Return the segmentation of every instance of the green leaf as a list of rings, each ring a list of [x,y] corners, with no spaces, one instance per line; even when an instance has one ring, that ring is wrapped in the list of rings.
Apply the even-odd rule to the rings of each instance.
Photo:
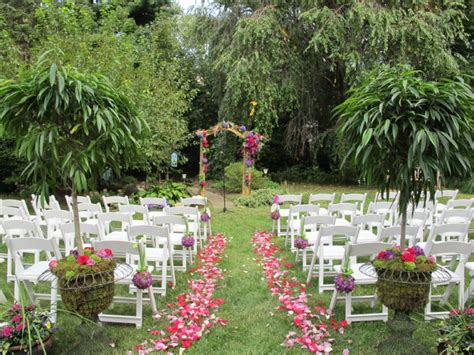
[[[49,74],[50,84],[52,86],[54,85],[56,77],[57,69],[57,67],[55,63],[53,63],[50,68]]]

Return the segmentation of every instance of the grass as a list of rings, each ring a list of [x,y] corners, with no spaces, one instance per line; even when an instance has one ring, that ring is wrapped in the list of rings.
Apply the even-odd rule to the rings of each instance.
[[[218,209],[213,211],[213,231],[223,233],[230,239],[219,267],[225,270],[225,279],[215,295],[226,300],[219,315],[228,321],[227,327],[217,326],[185,352],[192,354],[297,354],[302,352],[297,348],[289,350],[280,346],[289,330],[294,330],[287,315],[275,309],[280,303],[272,297],[263,278],[261,267],[255,261],[255,256],[251,243],[251,236],[255,230],[268,230],[272,227],[268,208],[248,209],[234,206],[230,211],[224,213]],[[147,305],[144,309],[144,326],[139,331],[130,325],[105,325],[104,329],[110,341],[100,346],[93,341],[80,341],[80,321],[73,316],[61,313],[58,322],[60,330],[55,336],[55,344],[51,354],[80,353],[87,354],[124,354],[146,339],[150,339],[148,329],[155,325],[159,329],[163,329],[167,322],[162,321],[157,324],[152,322],[150,309]],[[388,334],[388,328],[382,321],[351,324],[344,336],[336,336],[334,348],[336,354],[348,347],[352,354],[377,354],[376,344]],[[429,349],[428,353],[435,354],[436,328],[437,322],[422,322],[416,333],[416,338]],[[348,192],[363,191],[359,187],[306,185],[289,185],[290,192]],[[174,300],[177,294],[186,291],[189,273],[177,273],[177,288],[168,291],[166,297],[157,297],[158,307],[161,309]],[[312,294],[311,303],[315,304],[318,299],[329,303],[330,293],[318,294],[314,283],[308,287],[308,292]],[[306,280],[299,262],[291,270],[301,281]],[[342,303],[336,306],[336,319],[343,320],[344,307]],[[11,285],[7,285],[4,276],[0,278],[1,290],[12,290]],[[293,261],[294,257],[283,248],[281,255]],[[0,264],[0,275],[6,275],[6,264]],[[115,306],[117,310],[127,309],[133,312],[132,306]],[[276,243],[283,247],[282,238],[277,238]],[[370,191],[370,200],[375,195],[375,191]],[[5,245],[0,245],[1,252],[5,252]],[[353,344],[347,344],[350,339]],[[108,343],[114,343],[113,348]]]

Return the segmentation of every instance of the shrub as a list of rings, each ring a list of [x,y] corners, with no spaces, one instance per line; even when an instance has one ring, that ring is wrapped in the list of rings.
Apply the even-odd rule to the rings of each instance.
[[[340,174],[336,171],[328,172],[321,170],[318,166],[314,165],[310,166],[306,165],[295,165],[283,171],[273,173],[272,178],[279,182],[285,181],[298,182],[307,182],[323,184],[349,184],[357,183],[357,175],[347,176]]]
[[[226,185],[226,189],[230,192],[240,192],[242,189],[242,162],[238,162],[225,167]],[[276,189],[280,186],[273,182],[267,177],[264,176],[262,172],[254,168],[252,170],[252,183],[251,188],[252,190],[265,189]]]
[[[271,206],[273,202],[273,197],[278,194],[284,194],[288,192],[280,189],[261,189],[252,192],[250,196],[242,196],[235,199],[234,202],[236,205],[246,207],[253,208],[265,206]]]
[[[138,203],[139,197],[160,197],[164,198],[169,202],[174,204],[182,199],[191,195],[188,192],[185,184],[176,182],[165,182],[165,183],[153,185],[146,189],[137,193],[132,195],[131,198],[134,203]]]

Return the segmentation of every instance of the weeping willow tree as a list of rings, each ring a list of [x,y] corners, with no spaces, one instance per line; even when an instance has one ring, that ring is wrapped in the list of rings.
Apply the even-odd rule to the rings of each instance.
[[[401,63],[422,71],[427,79],[457,76],[465,62],[465,57],[453,50],[454,43],[466,43],[464,1],[415,0],[410,2],[390,1],[321,0],[312,2],[230,1],[216,1],[212,9],[199,9],[190,46],[205,48],[201,57],[211,64],[205,66],[202,74],[210,85],[219,106],[219,119],[246,119],[248,127],[255,127],[268,134],[274,133],[277,140],[282,140],[280,150],[290,152],[289,159],[312,158],[321,146],[322,140],[335,125],[330,118],[332,108],[343,101],[349,88],[359,83],[363,74],[383,63],[394,65]],[[256,115],[248,117],[248,102],[254,98],[258,103]],[[275,127],[285,131],[283,135],[275,134]]]
[[[16,152],[28,162],[24,172],[29,181],[35,184],[43,199],[56,187],[68,187],[72,194],[76,244],[79,254],[84,254],[80,232],[77,194],[87,191],[92,177],[104,172],[107,168],[111,168],[119,175],[121,165],[133,161],[138,150],[138,140],[145,131],[146,126],[133,105],[123,93],[113,87],[105,76],[85,75],[71,67],[45,64],[41,61],[30,69],[23,71],[14,79],[0,82],[0,125],[3,135],[16,138]]]

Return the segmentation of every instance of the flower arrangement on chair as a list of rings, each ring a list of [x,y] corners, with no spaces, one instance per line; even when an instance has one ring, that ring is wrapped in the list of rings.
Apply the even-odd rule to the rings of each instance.
[[[147,289],[152,286],[153,282],[153,278],[151,274],[148,270],[148,266],[145,260],[145,256],[146,250],[143,240],[139,240],[134,246],[138,249],[139,253],[139,261],[138,266],[136,272],[133,277],[132,281],[135,286],[140,289],[143,290]]]
[[[15,302],[6,312],[2,318],[6,321],[0,328],[0,351],[4,354],[41,354],[46,353],[52,347],[53,339],[53,333],[58,329],[49,321],[49,312],[39,312],[35,305],[24,306]]]
[[[343,263],[341,267],[341,271],[336,275],[335,280],[335,288],[338,293],[351,293],[355,288],[355,280],[353,276],[352,277],[353,271],[349,266],[349,258],[346,256]]]
[[[64,306],[69,310],[76,312],[87,318],[93,319],[97,319],[99,313],[105,310],[112,302],[115,290],[114,279],[114,271],[116,266],[111,249],[104,249],[96,251],[92,248],[84,248],[84,255],[79,255],[77,250],[72,250],[68,256],[60,260],[54,259],[50,261],[49,266],[50,270],[58,279],[58,284]]]
[[[271,219],[275,221],[280,219],[280,211],[279,200],[279,196],[277,195],[275,195],[273,199],[273,203],[271,207]]]
[[[192,262],[192,249],[194,246],[196,241],[195,240],[194,236],[190,234],[188,227],[188,223],[186,221],[186,225],[185,232],[181,240],[181,243],[183,247],[189,251],[189,257],[191,264]]]

